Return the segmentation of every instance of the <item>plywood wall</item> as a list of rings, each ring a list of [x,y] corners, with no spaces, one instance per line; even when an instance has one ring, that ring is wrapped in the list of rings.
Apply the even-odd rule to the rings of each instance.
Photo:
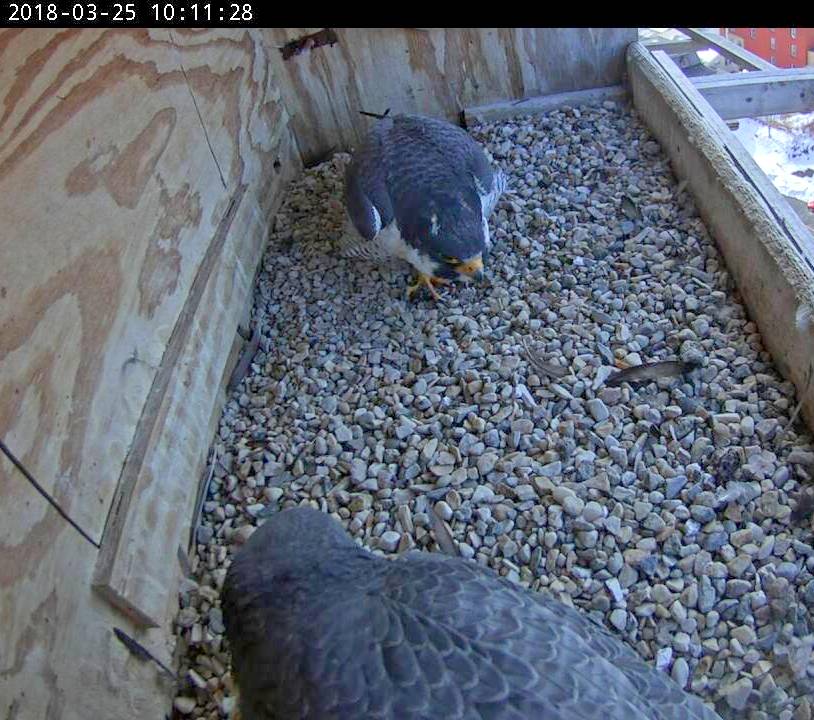
[[[114,622],[154,644],[159,655],[169,656],[167,617],[174,609],[178,577],[176,547],[186,544],[196,491],[217,410],[217,396],[239,319],[245,313],[270,214],[284,186],[300,167],[265,47],[256,31],[99,30],[24,30],[0,34],[0,435],[38,480],[101,547],[101,553],[63,521],[5,460],[0,460],[0,506],[5,507],[0,529],[0,695],[15,718],[162,716],[164,711],[123,713],[166,700],[139,673],[155,678],[155,669],[137,664],[111,634]],[[93,583],[127,615],[117,612],[92,589]],[[91,678],[100,690],[76,695]]]
[[[353,148],[369,126],[370,120],[360,115],[359,110],[380,113],[391,107],[392,112],[415,112],[456,120],[464,107],[554,93],[601,87],[621,83],[626,45],[636,40],[637,30],[632,28],[458,28],[454,29],[384,28],[336,28],[337,42],[331,46],[316,47],[284,60],[279,51],[288,42],[320,28],[275,28],[264,31],[270,54],[279,67],[284,99],[291,116],[292,128],[306,163],[315,162],[333,150]]]

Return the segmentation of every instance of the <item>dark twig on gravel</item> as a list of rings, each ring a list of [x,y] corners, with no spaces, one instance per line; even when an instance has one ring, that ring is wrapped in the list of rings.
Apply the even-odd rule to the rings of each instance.
[[[260,329],[256,326],[252,335],[251,339],[244,347],[227,386],[227,392],[230,393],[236,388],[239,383],[246,375],[253,359],[258,350],[261,336]]]
[[[814,371],[814,364],[810,364],[805,385],[803,389],[799,394],[800,399],[788,421],[784,428],[777,435],[775,442],[778,443],[783,439],[790,428],[792,428],[801,410],[805,398],[809,389]]]
[[[527,360],[535,370],[549,377],[553,377],[558,379],[564,377],[571,371],[567,368],[544,361],[539,358],[529,346],[527,338],[523,337],[521,343],[524,350],[524,354]]]
[[[451,535],[446,525],[442,519],[438,517],[433,509],[430,509],[428,513],[434,536],[439,546],[444,553],[451,556],[457,556],[459,553]]]

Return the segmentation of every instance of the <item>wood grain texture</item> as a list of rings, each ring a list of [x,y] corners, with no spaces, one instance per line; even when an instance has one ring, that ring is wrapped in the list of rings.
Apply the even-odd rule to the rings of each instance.
[[[24,578],[17,574],[28,558],[4,554],[0,564],[0,621],[4,630],[0,635],[0,717],[16,720],[85,720],[89,718],[163,718],[175,689],[155,667],[135,659],[114,636],[112,627],[122,627],[165,662],[171,662],[170,635],[162,629],[144,632],[133,625],[91,589],[93,563],[87,552],[94,550],[68,525],[48,516],[40,526],[46,528],[52,551],[44,554],[37,565],[25,565]],[[20,510],[41,505],[42,501],[31,487],[18,487],[15,508]],[[4,483],[9,477],[10,464],[0,458],[0,470]],[[17,578],[11,589],[6,584],[10,570]]]
[[[339,42],[330,48],[326,46],[283,60],[277,48],[296,38],[320,28],[279,28],[264,30],[272,60],[277,64],[285,104],[291,116],[292,127],[305,163],[316,162],[331,151],[353,149],[369,127],[370,120],[358,114],[360,110],[380,113],[390,107],[392,113],[415,112],[456,121],[464,107],[562,92],[608,86],[621,83],[626,45],[637,38],[636,28],[593,28],[571,29],[539,28],[476,28],[472,29],[416,28],[335,28]]]
[[[300,168],[287,132],[286,117],[265,51],[255,32],[181,33],[173,30],[173,39],[207,136],[207,144],[216,158],[227,204],[216,211],[220,217],[168,347],[168,357],[148,398],[149,408],[136,430],[136,451],[124,466],[120,488],[104,537],[94,582],[109,598],[143,624],[159,624],[173,596],[172,588],[178,569],[164,560],[164,547],[177,547],[188,534],[201,469],[217,415],[215,403],[238,322],[251,298],[254,273],[263,251],[272,201],[280,201],[282,188]]]
[[[11,509],[0,524],[0,710],[18,718],[164,717],[171,689],[160,683],[154,667],[137,662],[112,634],[118,625],[168,663],[171,655],[169,618],[175,615],[179,570],[174,549],[186,544],[200,472],[210,441],[238,317],[245,313],[257,264],[267,235],[269,216],[287,181],[301,169],[261,35],[255,31],[112,31],[32,30],[0,32],[0,297],[0,434],[61,505],[103,546],[100,554],[67,525],[6,461],[0,462],[0,505]],[[130,613],[125,617],[91,588],[101,582],[107,597]]]
[[[814,356],[814,324],[804,319],[814,307],[814,238],[804,223],[764,174],[707,101],[663,52],[651,53],[637,42],[628,51],[628,65],[634,100],[638,112],[669,155],[677,176],[686,180],[705,223],[715,238],[743,298],[779,371],[797,386],[803,414],[810,427],[814,428],[814,384],[808,384]]]
[[[6,295],[0,307],[0,433],[26,466],[92,536],[99,538],[151,384],[162,361],[166,344],[217,221],[208,210],[222,204],[223,187],[212,181],[217,169],[205,145],[199,119],[166,32],[34,31],[1,35],[4,97],[0,122],[0,212],[5,230],[0,237],[0,294]],[[23,537],[33,518],[20,517],[17,537]],[[1,496],[16,482],[0,487]]]

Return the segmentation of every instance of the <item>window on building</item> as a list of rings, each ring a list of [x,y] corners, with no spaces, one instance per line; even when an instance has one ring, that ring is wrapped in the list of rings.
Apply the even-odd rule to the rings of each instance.
[[[756,38],[757,32],[756,33],[756,28],[750,28],[750,36],[752,39]]]
[[[776,58],[773,54],[771,57],[770,55],[770,63],[775,64],[776,64]]]
[[[790,35],[792,39],[796,39],[797,37],[797,28],[790,28]]]
[[[776,39],[775,37],[771,37],[770,40],[770,49],[775,50],[776,48]]]
[[[790,46],[790,53],[792,57],[797,57],[797,45],[793,43]]]

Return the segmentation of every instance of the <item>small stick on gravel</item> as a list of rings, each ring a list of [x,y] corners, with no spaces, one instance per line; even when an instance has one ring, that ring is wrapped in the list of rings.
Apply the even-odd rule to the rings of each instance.
[[[814,364],[810,365],[805,386],[803,390],[800,394],[800,399],[796,406],[785,427],[778,432],[775,442],[778,443],[782,441],[790,428],[793,426],[801,410],[804,399],[809,389],[812,378],[812,374],[814,371]]]
[[[377,119],[383,119],[388,116],[390,112],[390,108],[387,108],[384,113],[380,114],[370,112],[366,111],[359,111],[362,116],[371,117]]]
[[[707,290],[712,291],[713,289],[710,285],[695,277],[691,277],[690,279],[691,281],[696,283],[697,284],[701,287],[706,289]]]
[[[459,554],[457,548],[447,527],[443,520],[437,516],[434,510],[430,510],[428,514],[433,532],[439,546],[444,553],[451,556],[456,556]]]
[[[257,351],[259,347],[261,334],[258,326],[256,325],[250,341],[244,346],[239,359],[231,376],[227,389],[228,394],[232,392],[246,375]]]
[[[177,556],[180,565],[185,576],[190,579],[194,579],[194,574],[192,566],[188,556],[184,549],[179,545],[177,549]]]
[[[176,679],[176,674],[163,663],[154,656],[150,651],[137,641],[122,630],[118,628],[114,628],[114,634],[136,658],[142,661],[152,661],[171,678]]]
[[[219,460],[218,455],[218,447],[216,444],[213,449],[210,467],[206,482],[199,490],[199,494],[197,500],[190,532],[190,546],[194,548],[195,534],[200,523],[203,506],[206,498],[208,496],[216,464]]]
[[[569,374],[569,369],[564,367],[543,361],[538,358],[531,349],[528,344],[528,339],[524,337],[520,340],[524,351],[524,355],[533,368],[549,377],[553,377],[558,379],[564,377]]]

